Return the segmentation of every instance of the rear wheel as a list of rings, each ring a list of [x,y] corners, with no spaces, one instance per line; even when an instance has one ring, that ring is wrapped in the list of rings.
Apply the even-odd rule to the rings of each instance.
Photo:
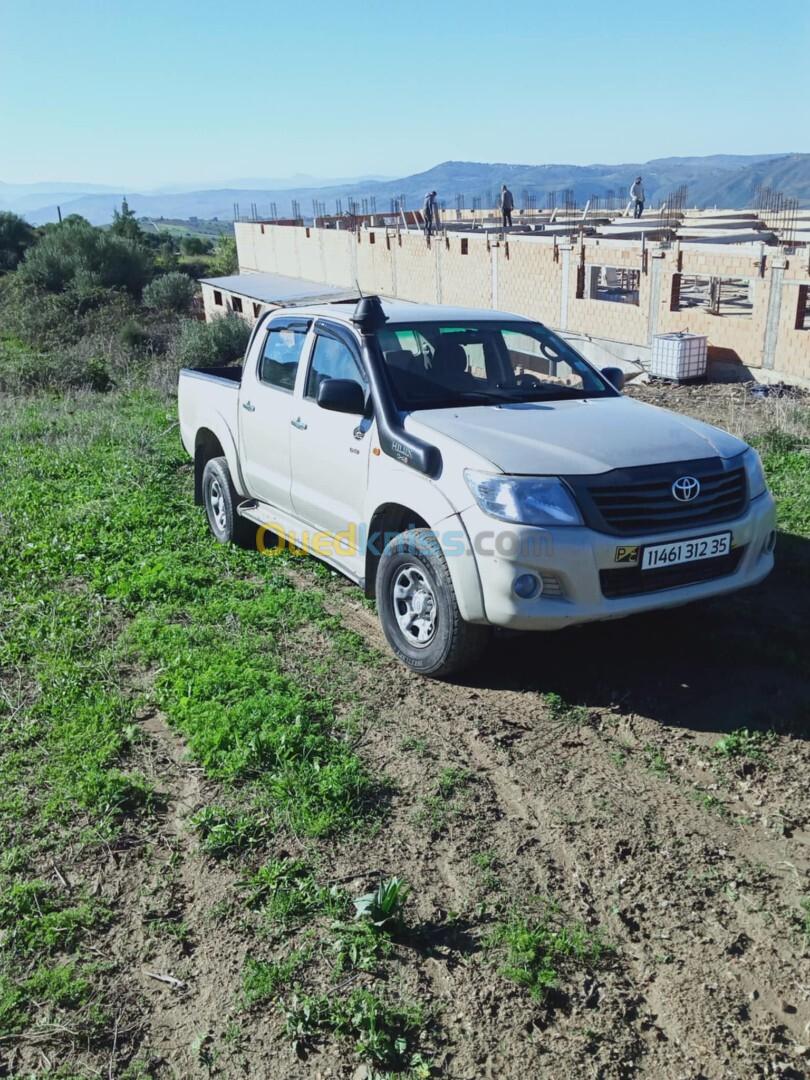
[[[471,665],[481,654],[490,636],[490,628],[465,622],[461,617],[448,567],[436,535],[429,529],[420,528],[406,531],[390,541],[382,553],[376,576],[376,595],[379,619],[389,644],[397,657],[411,669],[427,676],[444,677]]]
[[[217,541],[224,544],[232,542],[244,547],[255,547],[256,526],[239,516],[236,511],[239,497],[233,485],[225,457],[211,458],[205,465],[202,478],[202,489],[203,501],[210,530]]]

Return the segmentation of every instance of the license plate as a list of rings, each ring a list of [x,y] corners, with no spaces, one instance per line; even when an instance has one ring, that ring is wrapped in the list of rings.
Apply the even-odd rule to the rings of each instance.
[[[731,532],[722,533],[670,543],[648,546],[643,548],[641,562],[642,570],[656,569],[679,564],[709,559],[729,554],[731,549]]]

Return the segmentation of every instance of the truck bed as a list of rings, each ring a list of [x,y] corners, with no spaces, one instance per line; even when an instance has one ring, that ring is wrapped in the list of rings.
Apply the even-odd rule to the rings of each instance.
[[[236,448],[238,440],[238,404],[242,367],[235,365],[226,367],[188,368],[181,369],[178,382],[178,408],[181,437],[186,450],[193,458],[195,453],[195,443],[201,432],[208,432],[216,438],[227,458],[233,477],[239,477]]]

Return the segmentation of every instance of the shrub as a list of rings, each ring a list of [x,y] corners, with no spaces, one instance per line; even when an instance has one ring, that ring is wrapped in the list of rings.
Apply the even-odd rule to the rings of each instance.
[[[150,335],[135,319],[129,318],[120,327],[119,338],[122,344],[128,349],[137,350],[145,348],[149,343],[150,339]]]
[[[134,295],[138,295],[152,274],[152,262],[150,252],[136,241],[98,229],[79,219],[62,225],[43,236],[37,244],[27,250],[17,272],[23,283],[48,292],[59,293],[71,288],[80,297],[92,297],[93,291],[99,289],[122,288]]]
[[[143,302],[146,307],[165,313],[183,314],[190,310],[195,294],[195,285],[186,274],[179,272],[171,272],[158,277],[146,286],[143,291]]]
[[[224,366],[242,359],[250,336],[250,327],[237,315],[227,315],[206,323],[187,321],[182,324],[175,348],[176,359],[182,367],[196,366],[207,367]]]

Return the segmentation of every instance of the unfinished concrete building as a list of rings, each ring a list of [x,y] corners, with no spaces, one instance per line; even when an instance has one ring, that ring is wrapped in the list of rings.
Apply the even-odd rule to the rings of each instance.
[[[440,232],[429,240],[421,232],[417,214],[372,215],[283,225],[265,221],[237,221],[235,225],[240,272],[228,279],[206,279],[202,284],[207,319],[234,310],[252,321],[267,307],[329,297],[337,299],[364,291],[413,301],[497,308],[538,319],[573,339],[582,352],[600,365],[619,363],[628,370],[647,365],[655,335],[684,331],[707,337],[710,376],[810,384],[810,212],[793,214],[789,235],[763,211],[678,211],[676,216],[666,206],[637,220],[587,209],[583,212],[527,211],[516,215],[515,228],[504,233],[489,213],[459,210],[446,214]]]

